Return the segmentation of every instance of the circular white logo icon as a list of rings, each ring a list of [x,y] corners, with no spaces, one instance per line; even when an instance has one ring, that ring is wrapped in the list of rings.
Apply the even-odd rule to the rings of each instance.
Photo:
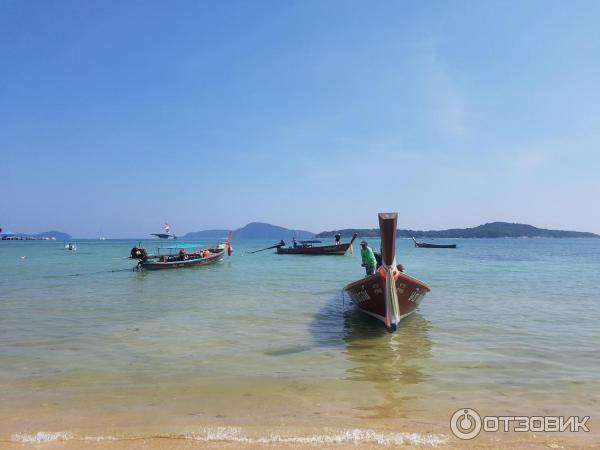
[[[463,408],[456,411],[451,418],[450,425],[452,433],[458,438],[462,440],[469,440],[475,438],[480,433],[482,426],[482,421],[480,415],[475,410],[468,408]]]

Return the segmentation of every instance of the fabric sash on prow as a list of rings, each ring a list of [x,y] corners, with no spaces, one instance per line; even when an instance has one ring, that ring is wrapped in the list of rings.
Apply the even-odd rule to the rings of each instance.
[[[226,243],[226,249],[229,257],[230,256],[232,255],[233,249],[231,245],[232,231],[229,231],[227,236]]]
[[[398,298],[394,274],[396,270],[396,261],[395,257],[396,245],[397,213],[379,213],[379,222],[381,238],[382,262],[386,276],[385,299],[386,314],[384,323],[390,331],[396,331],[400,318]]]

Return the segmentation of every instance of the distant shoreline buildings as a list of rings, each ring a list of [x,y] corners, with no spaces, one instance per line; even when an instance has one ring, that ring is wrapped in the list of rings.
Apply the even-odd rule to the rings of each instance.
[[[33,240],[40,241],[38,240],[46,241],[67,240],[71,238],[69,234],[56,231],[48,231],[36,234],[21,233],[17,233],[10,231],[5,231],[0,227],[0,240],[21,241],[29,241]]]
[[[10,241],[19,240],[33,240],[40,241],[38,240],[52,241],[50,240],[55,241],[56,237],[43,236],[39,237],[35,236],[22,235],[8,232],[10,233],[0,233],[0,239],[3,240],[12,240]]]

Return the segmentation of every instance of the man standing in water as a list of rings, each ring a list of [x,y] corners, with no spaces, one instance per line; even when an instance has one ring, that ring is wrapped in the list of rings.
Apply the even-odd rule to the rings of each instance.
[[[366,241],[361,241],[361,249],[362,267],[365,267],[366,275],[369,276],[374,274],[377,262],[372,249],[368,245]]]

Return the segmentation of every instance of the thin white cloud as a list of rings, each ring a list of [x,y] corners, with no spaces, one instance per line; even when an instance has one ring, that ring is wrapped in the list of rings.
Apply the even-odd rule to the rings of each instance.
[[[466,95],[461,90],[453,77],[449,68],[439,53],[438,47],[433,39],[422,41],[417,63],[422,71],[422,95],[427,104],[427,109],[433,128],[451,137],[458,138],[465,138],[470,134],[470,128],[467,123],[466,104]]]

